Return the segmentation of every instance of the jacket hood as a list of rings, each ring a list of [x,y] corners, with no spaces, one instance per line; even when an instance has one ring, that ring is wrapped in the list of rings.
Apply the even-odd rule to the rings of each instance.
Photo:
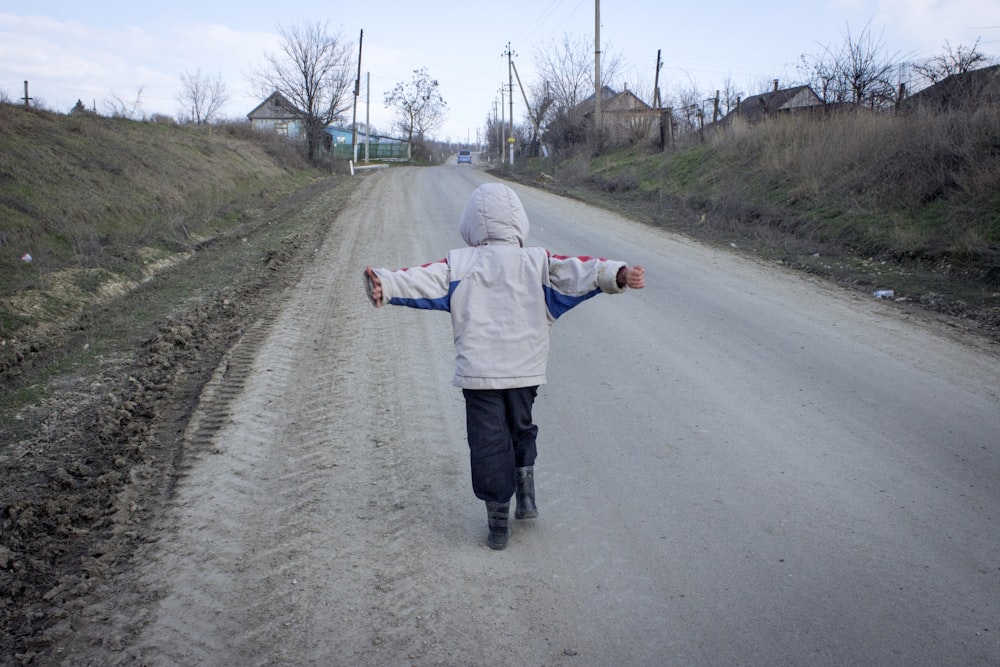
[[[502,183],[489,183],[479,186],[470,197],[460,220],[460,232],[464,241],[470,246],[491,245],[514,245],[523,247],[529,228],[528,219],[520,200],[512,189]]]

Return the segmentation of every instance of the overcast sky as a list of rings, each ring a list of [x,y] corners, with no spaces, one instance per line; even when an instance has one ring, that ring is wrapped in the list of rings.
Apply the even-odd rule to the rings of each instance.
[[[362,86],[371,73],[371,104],[366,108],[363,89],[357,114],[360,121],[369,113],[373,127],[388,133],[392,114],[383,107],[384,94],[398,82],[409,80],[413,70],[424,66],[439,83],[450,113],[436,137],[456,141],[475,140],[509,76],[504,53],[509,42],[523,83],[536,80],[533,54],[562,40],[564,34],[592,41],[595,27],[595,0],[539,0],[402,2],[392,1],[270,3],[174,0],[170,2],[34,0],[5,0],[0,6],[0,91],[13,101],[22,98],[25,79],[29,81],[29,94],[47,108],[66,113],[78,100],[105,113],[113,96],[131,102],[141,89],[141,112],[179,116],[180,74],[221,75],[231,95],[222,115],[241,119],[262,100],[252,92],[248,72],[262,65],[265,53],[277,51],[278,27],[320,21],[356,44],[363,28]],[[992,57],[1000,56],[1000,0],[772,0],[765,2],[668,3],[645,0],[605,0],[601,4],[601,43],[629,66],[619,81],[607,82],[618,90],[626,83],[652,88],[657,50],[662,50],[661,90],[668,101],[680,87],[696,87],[709,95],[729,79],[746,95],[758,93],[774,78],[790,85],[802,81],[797,66],[803,54],[816,55],[843,44],[848,30],[857,37],[868,25],[873,36],[882,39],[888,53],[910,61],[943,53],[946,40],[953,47],[979,45],[980,50]],[[515,119],[521,123],[525,110],[519,95],[515,97]]]

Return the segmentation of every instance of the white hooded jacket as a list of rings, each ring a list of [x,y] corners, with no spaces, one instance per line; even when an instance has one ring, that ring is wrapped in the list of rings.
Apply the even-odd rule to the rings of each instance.
[[[476,188],[469,200],[460,221],[460,232],[469,247],[450,251],[444,260],[417,267],[396,270],[374,269],[382,284],[382,303],[451,312],[456,358],[455,385],[467,389],[504,389],[545,384],[551,324],[569,309],[599,293],[618,293],[624,290],[617,285],[617,273],[626,263],[590,257],[566,257],[554,255],[539,247],[523,247],[530,224],[517,194],[504,184],[488,183]]]

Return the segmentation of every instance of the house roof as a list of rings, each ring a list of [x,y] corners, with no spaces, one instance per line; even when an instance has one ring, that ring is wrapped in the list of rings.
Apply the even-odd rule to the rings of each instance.
[[[617,92],[605,84],[602,88],[602,112],[631,111],[647,111],[653,109],[629,90]],[[591,95],[576,106],[576,110],[585,114],[593,113],[595,109],[595,95]]]
[[[276,90],[272,94],[246,115],[252,120],[267,119],[289,120],[301,117],[302,113],[283,95]]]
[[[741,101],[737,109],[729,114],[727,118],[735,114],[746,120],[754,120],[780,112],[809,107],[822,106],[823,102],[815,92],[807,84],[790,88],[772,91],[749,97]]]
[[[1000,64],[950,76],[912,95],[902,102],[903,108],[925,108],[937,110],[946,110],[989,105],[1000,105]]]

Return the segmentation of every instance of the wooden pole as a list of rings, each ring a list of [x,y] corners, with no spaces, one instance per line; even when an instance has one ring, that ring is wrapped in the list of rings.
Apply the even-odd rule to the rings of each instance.
[[[595,0],[595,129],[598,149],[601,145],[602,113],[602,96],[600,50],[600,0]]]
[[[654,92],[654,103],[653,105],[655,109],[659,110],[662,104],[661,100],[659,84],[659,75],[662,67],[661,50],[658,50],[655,75]]]
[[[517,79],[518,85],[522,95],[530,120],[531,120],[537,137],[541,140],[539,125],[539,121],[532,112],[524,89],[515,65],[514,67],[512,64],[514,73]]]
[[[354,100],[352,126],[352,151],[354,161],[357,161],[358,154],[357,145],[357,105],[360,92],[360,82],[362,55],[363,37],[363,29],[360,31],[359,46],[358,71],[354,89]]]
[[[370,137],[370,72],[367,73],[366,90],[366,133],[365,156],[365,162],[369,163]]]

